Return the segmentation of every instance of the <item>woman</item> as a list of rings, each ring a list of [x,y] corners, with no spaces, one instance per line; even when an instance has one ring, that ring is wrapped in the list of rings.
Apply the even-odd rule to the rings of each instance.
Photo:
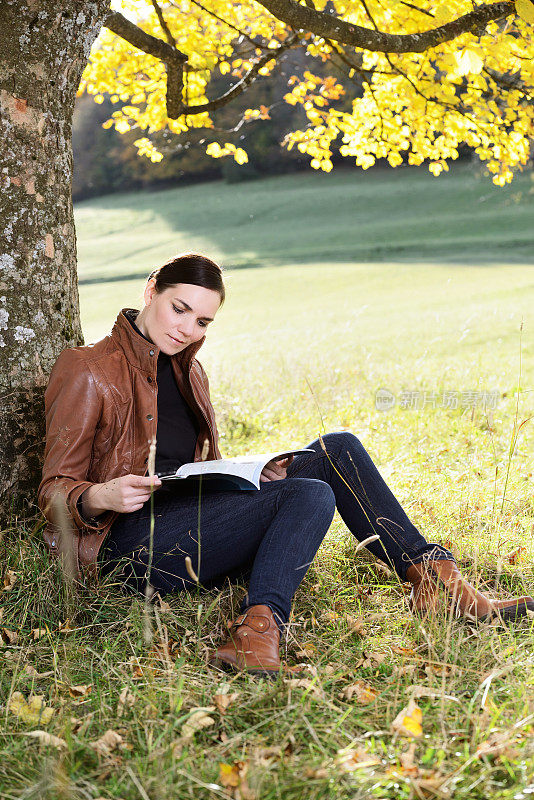
[[[463,579],[449,550],[427,542],[407,517],[358,439],[350,433],[331,433],[307,446],[314,451],[265,466],[260,491],[236,492],[203,489],[199,510],[198,487],[184,484],[170,488],[147,475],[150,443],[156,438],[155,473],[204,457],[219,458],[217,430],[206,375],[195,357],[226,294],[220,266],[200,255],[190,254],[173,258],[149,276],[142,311],[122,310],[110,335],[94,345],[64,350],[53,367],[45,399],[47,428],[45,460],[38,500],[48,520],[45,537],[52,552],[73,553],[85,571],[95,571],[97,560],[105,572],[122,559],[125,580],[140,590],[163,593],[201,583],[204,587],[245,574],[249,577],[248,592],[226,642],[212,654],[212,664],[271,675],[280,671],[279,636],[289,618],[292,599],[328,530],[336,507],[348,527],[359,541],[371,538],[367,549],[393,566],[401,580],[412,583],[411,608],[422,614],[434,612],[438,604],[438,587],[442,587],[459,614],[483,620],[495,615],[512,620],[534,608],[532,598],[492,601]],[[155,524],[152,555],[149,550],[150,495],[154,487]]]

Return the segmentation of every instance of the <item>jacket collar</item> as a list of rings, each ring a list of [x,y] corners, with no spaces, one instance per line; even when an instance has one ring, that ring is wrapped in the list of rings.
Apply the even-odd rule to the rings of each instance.
[[[135,330],[128,320],[126,314],[135,320],[139,310],[126,308],[121,310],[115,322],[111,332],[111,338],[123,351],[128,362],[133,366],[152,374],[156,372],[158,355],[160,351],[158,347],[146,339]],[[187,369],[205,340],[205,336],[198,341],[188,346],[181,352],[171,357],[179,363],[182,369]]]

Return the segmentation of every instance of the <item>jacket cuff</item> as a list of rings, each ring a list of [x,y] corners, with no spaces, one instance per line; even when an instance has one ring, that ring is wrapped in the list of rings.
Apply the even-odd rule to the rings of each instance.
[[[95,484],[89,482],[80,482],[69,492],[66,499],[69,512],[76,527],[81,531],[85,530],[97,532],[106,527],[110,517],[115,512],[109,511],[104,512],[97,518],[90,518],[88,519],[83,516],[81,504],[81,494]]]

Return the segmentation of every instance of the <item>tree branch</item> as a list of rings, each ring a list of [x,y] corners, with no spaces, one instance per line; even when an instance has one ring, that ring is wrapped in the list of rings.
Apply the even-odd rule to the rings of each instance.
[[[182,114],[183,69],[188,57],[172,45],[147,33],[118,12],[111,12],[105,20],[105,26],[114,33],[127,41],[135,47],[160,60],[165,64],[167,72],[167,83],[166,98],[167,114],[169,118],[176,119]]]
[[[158,0],[152,0],[152,4],[157,15],[160,26],[164,32],[166,36],[168,43],[174,48],[176,48],[176,42],[167,24],[161,9],[157,1]]]
[[[291,26],[296,30],[305,30],[347,45],[375,52],[396,53],[423,52],[428,49],[456,38],[466,32],[475,32],[485,28],[489,22],[503,19],[515,12],[515,3],[511,0],[479,5],[472,11],[446,24],[420,33],[410,34],[390,34],[349,23],[327,13],[321,12],[292,0],[258,0],[273,16]]]
[[[192,3],[202,9],[206,13],[213,17],[234,31],[240,36],[249,41],[255,48],[262,49],[268,49],[268,45],[265,43],[259,43],[250,36],[238,28],[234,25],[203,5],[199,0],[191,0]],[[171,0],[172,5],[176,8],[180,8],[177,4]]]
[[[114,33],[129,42],[137,48],[159,59],[165,63],[167,71],[167,89],[166,96],[167,114],[169,118],[175,119],[183,115],[191,115],[213,111],[225,105],[244,92],[257,77],[261,69],[291,47],[298,39],[298,35],[294,34],[274,50],[270,49],[255,63],[242,79],[223,95],[205,103],[190,105],[183,102],[183,73],[186,68],[187,56],[169,43],[147,33],[118,12],[111,12],[105,21],[105,26]],[[174,40],[162,15],[158,4],[152,0],[160,23],[168,38]]]
[[[484,67],[483,72],[487,74],[498,86],[510,90],[516,90],[522,93],[525,97],[531,101],[534,100],[534,96],[529,92],[529,88],[517,77],[517,74],[511,75],[499,72],[489,67]]]
[[[283,52],[291,48],[298,39],[298,34],[292,34],[287,41],[274,50],[270,50],[261,57],[242,78],[229,90],[219,97],[201,104],[182,106],[182,114],[192,115],[215,110],[229,103],[236,97],[243,93],[254,80],[258,77],[259,71],[271,61],[280,57]]]

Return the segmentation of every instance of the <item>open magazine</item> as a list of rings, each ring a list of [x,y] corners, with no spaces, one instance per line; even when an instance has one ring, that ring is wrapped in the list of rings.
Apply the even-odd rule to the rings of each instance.
[[[240,456],[222,459],[189,463],[180,466],[175,472],[159,474],[159,478],[164,482],[168,481],[203,478],[202,480],[216,481],[216,488],[254,490],[260,490],[260,476],[263,469],[270,460],[280,460],[292,455],[314,452],[311,448],[288,451],[246,456]]]

